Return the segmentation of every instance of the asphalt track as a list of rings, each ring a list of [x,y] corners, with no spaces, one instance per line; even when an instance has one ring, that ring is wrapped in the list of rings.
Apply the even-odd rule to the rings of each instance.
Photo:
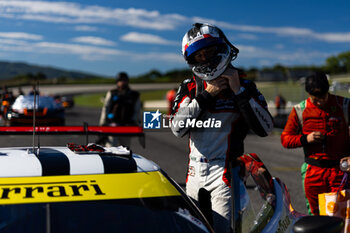
[[[301,182],[300,168],[303,161],[303,153],[302,149],[289,150],[282,147],[280,141],[280,131],[275,131],[270,136],[262,138],[255,135],[248,135],[245,141],[245,153],[256,153],[262,159],[272,176],[278,177],[286,184],[291,196],[293,206],[298,212],[307,213]],[[159,131],[154,130],[150,131],[146,131],[146,149],[139,146],[136,140],[133,141],[132,147],[135,153],[138,153],[154,161],[159,165],[172,177],[180,184],[184,184],[186,176],[186,166],[188,162],[187,156],[189,152],[188,143],[188,139],[186,136],[183,138],[177,138],[168,130]],[[254,198],[260,195],[258,193],[251,185],[251,192],[255,192]]]
[[[272,175],[280,178],[286,184],[291,196],[293,206],[298,212],[306,213],[305,203],[301,183],[300,169],[303,159],[303,153],[301,149],[295,149],[291,150],[283,148],[280,143],[280,131],[276,130],[270,136],[263,138],[258,137],[254,135],[248,135],[245,141],[245,153],[257,153],[265,164]],[[131,147],[132,151],[154,161],[174,179],[182,185],[184,185],[186,176],[187,156],[189,151],[187,143],[188,141],[187,137],[181,138],[177,138],[171,133],[169,129],[163,129],[161,130],[145,130],[146,140],[146,148],[141,146],[136,138],[132,139]],[[67,125],[82,125],[84,121],[90,125],[97,125],[100,109],[76,107],[66,111],[66,119]],[[43,136],[35,138],[35,144],[40,143],[41,146],[48,145],[64,146],[68,142],[84,144],[86,141],[86,136],[73,136],[61,135],[59,136]],[[0,147],[19,146],[31,146],[33,141],[32,136],[0,136]],[[95,142],[97,138],[94,136],[89,136],[89,142]],[[250,192],[254,192],[258,195],[253,186],[250,186]]]

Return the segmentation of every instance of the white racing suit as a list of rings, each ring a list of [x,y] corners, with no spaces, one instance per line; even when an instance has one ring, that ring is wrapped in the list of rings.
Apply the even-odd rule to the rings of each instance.
[[[207,204],[201,203],[204,198],[210,203],[212,211],[209,215],[213,221],[213,226],[216,232],[230,232],[232,212],[229,167],[231,161],[243,154],[244,150],[243,141],[250,129],[256,134],[260,136],[267,136],[273,127],[272,117],[268,111],[266,102],[263,96],[258,90],[253,82],[239,78],[242,86],[238,95],[229,90],[225,90],[220,93],[216,97],[212,97],[209,93],[205,91],[206,83],[199,78],[194,77],[191,79],[187,79],[182,82],[178,91],[173,108],[173,113],[171,117],[171,128],[176,137],[181,137],[187,134],[189,135],[189,157],[188,172],[186,180],[186,191],[189,196],[199,202],[200,207]]]

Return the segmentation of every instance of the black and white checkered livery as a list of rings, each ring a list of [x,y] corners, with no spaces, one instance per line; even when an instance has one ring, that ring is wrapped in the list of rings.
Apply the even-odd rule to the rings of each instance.
[[[44,176],[71,175],[96,174],[119,173],[140,172],[160,170],[158,166],[152,162],[145,159],[141,156],[134,154],[125,147],[119,147],[103,148],[103,151],[86,150],[74,151],[67,147],[50,147],[36,148],[34,154],[32,148],[18,147],[19,148],[0,148],[0,177]]]

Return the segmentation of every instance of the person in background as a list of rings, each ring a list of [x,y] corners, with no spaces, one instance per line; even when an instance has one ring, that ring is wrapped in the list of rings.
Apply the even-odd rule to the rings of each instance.
[[[8,89],[9,88],[5,85],[3,85],[2,88],[1,93],[0,112],[0,116],[3,117],[5,116],[8,110],[15,100],[15,97],[12,91]]]
[[[18,89],[18,97],[20,95],[24,95],[24,93],[21,86],[19,86]]]
[[[326,74],[322,72],[317,72],[305,78],[305,89],[309,97],[293,107],[281,136],[281,143],[286,148],[292,148],[303,147],[304,150],[305,160],[301,168],[301,172],[306,199],[306,203],[310,215],[319,215],[318,198],[318,194],[335,191],[339,186],[344,173],[340,170],[340,162],[342,158],[349,154],[350,149],[349,138],[349,119],[350,109],[349,105],[350,99],[335,95],[329,94],[329,84]]]
[[[166,98],[168,102],[168,115],[172,114],[171,113],[174,102],[176,96],[177,88],[174,88],[170,90],[166,93]]]
[[[258,90],[253,82],[242,78],[244,73],[232,66],[231,62],[238,55],[238,49],[231,44],[221,30],[214,25],[197,23],[184,35],[182,43],[182,53],[193,72],[193,77],[184,80],[180,86],[176,96],[172,114],[170,119],[172,132],[179,138],[189,134],[189,145],[190,151],[187,177],[186,182],[186,193],[195,200],[213,225],[215,232],[231,232],[236,229],[231,229],[232,212],[231,171],[231,167],[237,167],[236,159],[244,153],[244,139],[250,129],[259,136],[267,136],[272,130],[273,124],[271,115],[267,109],[267,104],[263,96]],[[214,127],[186,126],[188,122],[194,121],[198,122],[213,121],[221,123]]]
[[[286,104],[286,100],[284,98],[281,94],[278,94],[275,98],[275,102],[276,112],[277,114],[275,115],[282,115],[284,113]]]
[[[136,126],[140,125],[141,121],[141,105],[140,96],[139,92],[130,89],[129,84],[129,78],[126,72],[120,72],[116,78],[116,88],[108,91],[105,97],[104,104],[101,112],[99,125],[104,126]],[[125,146],[130,147],[130,137],[119,137],[107,137],[100,138],[97,143],[102,144],[106,146],[116,146],[121,145]]]
[[[10,91],[6,85],[3,85],[2,88],[1,94],[1,98],[2,102],[4,100],[8,101],[12,103],[15,99],[15,97],[11,89]]]
[[[40,95],[40,91],[38,89],[36,85],[32,85],[32,89],[29,91],[28,95],[35,95],[39,96]]]

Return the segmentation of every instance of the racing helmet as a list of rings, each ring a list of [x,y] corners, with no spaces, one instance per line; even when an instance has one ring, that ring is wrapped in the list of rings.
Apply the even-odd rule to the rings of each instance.
[[[230,43],[222,31],[217,27],[209,24],[195,23],[191,29],[184,35],[182,42],[182,53],[185,59],[195,75],[206,81],[212,80],[220,76],[231,62],[233,60],[236,58],[239,51],[237,48]],[[194,58],[194,54],[201,49],[210,47],[213,46],[215,50],[212,56],[208,58],[204,63],[198,63]]]

